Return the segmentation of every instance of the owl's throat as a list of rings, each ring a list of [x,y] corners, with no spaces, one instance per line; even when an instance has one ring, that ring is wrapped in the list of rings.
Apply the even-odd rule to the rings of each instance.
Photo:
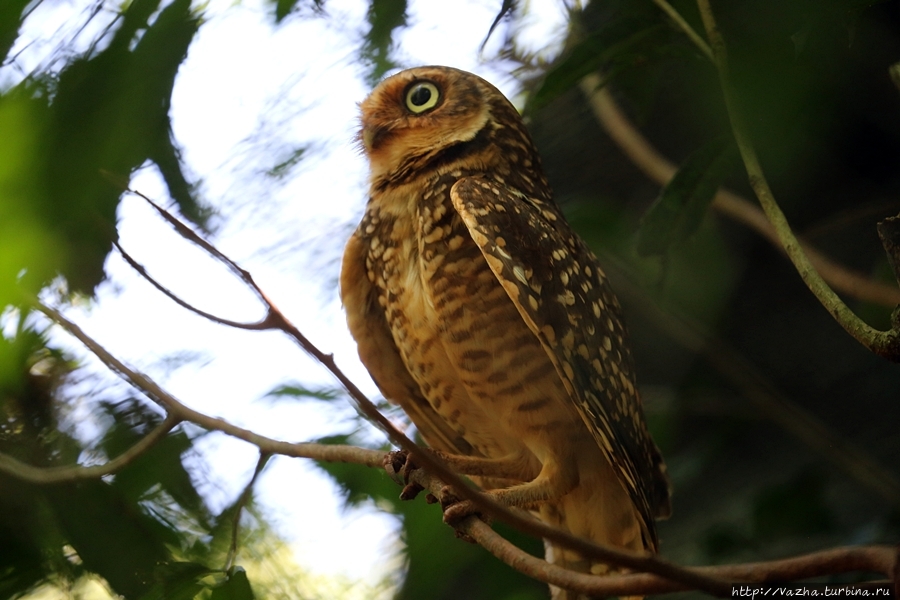
[[[423,148],[421,151],[404,156],[393,169],[387,169],[379,176],[373,171],[372,192],[383,192],[395,187],[403,186],[423,176],[441,175],[465,165],[481,164],[486,170],[489,166],[490,150],[493,143],[493,129],[488,122],[471,139],[460,141],[438,148]]]

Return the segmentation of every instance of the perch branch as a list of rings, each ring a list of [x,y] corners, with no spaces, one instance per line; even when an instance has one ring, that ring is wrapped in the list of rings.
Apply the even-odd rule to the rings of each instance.
[[[774,227],[782,246],[806,285],[833,317],[852,337],[877,354],[896,362],[900,362],[900,330],[879,331],[862,321],[840,298],[828,285],[812,264],[792,231],[786,218],[775,199],[766,179],[740,113],[737,101],[730,84],[726,49],[708,0],[696,0],[713,51],[723,93],[733,132],[748,174],[749,181],[767,217]]]
[[[676,173],[678,167],[661,155],[630,121],[616,103],[598,75],[591,74],[582,79],[581,88],[588,99],[595,117],[607,133],[631,161],[649,177],[660,185],[666,185]],[[836,289],[850,296],[891,308],[900,304],[900,288],[873,281],[864,275],[850,270],[828,258],[806,241],[799,241],[810,261],[823,278]],[[763,211],[740,196],[726,189],[719,189],[712,205],[715,210],[751,228],[784,253],[784,249],[773,225],[768,221]]]

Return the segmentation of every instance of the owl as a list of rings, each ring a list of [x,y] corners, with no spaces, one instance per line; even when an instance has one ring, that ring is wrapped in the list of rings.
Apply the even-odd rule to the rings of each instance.
[[[402,406],[426,443],[462,473],[477,475],[495,501],[532,511],[546,522],[593,541],[637,551],[657,551],[655,519],[669,516],[669,488],[664,463],[647,430],[619,305],[594,255],[570,227],[553,198],[534,144],[517,110],[495,87],[476,75],[452,68],[433,66],[406,70],[383,80],[361,104],[361,146],[370,166],[369,199],[362,220],[345,248],[340,282],[342,299],[361,360],[386,398]],[[548,546],[548,559],[567,568],[599,574],[609,571],[606,565],[591,563],[573,552]]]

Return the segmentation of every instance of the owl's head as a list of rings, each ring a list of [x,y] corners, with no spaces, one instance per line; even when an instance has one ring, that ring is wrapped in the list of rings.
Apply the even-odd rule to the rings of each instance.
[[[476,150],[485,150],[488,145],[497,143],[496,134],[512,123],[517,137],[531,147],[531,142],[516,110],[496,88],[478,76],[453,68],[438,66],[429,66],[405,70],[382,81],[361,104],[361,128],[359,136],[363,150],[370,162],[373,181],[400,176],[405,172],[445,164],[449,167],[453,159],[466,153],[468,159],[483,163],[491,153],[465,151],[470,142],[478,141]]]

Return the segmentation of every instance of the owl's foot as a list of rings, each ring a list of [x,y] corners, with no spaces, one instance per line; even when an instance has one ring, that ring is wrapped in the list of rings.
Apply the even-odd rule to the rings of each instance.
[[[401,500],[413,500],[424,488],[418,484],[409,480],[411,472],[418,468],[409,452],[404,450],[390,452],[386,455],[383,462],[385,470],[393,477],[404,484],[403,489],[400,495]]]
[[[487,522],[487,520],[478,510],[474,503],[468,500],[461,500],[454,492],[450,486],[444,486],[441,490],[440,497],[440,501],[443,512],[443,521],[455,529],[456,537],[471,543],[477,543],[474,539],[457,528],[460,522],[467,517],[474,515]]]

